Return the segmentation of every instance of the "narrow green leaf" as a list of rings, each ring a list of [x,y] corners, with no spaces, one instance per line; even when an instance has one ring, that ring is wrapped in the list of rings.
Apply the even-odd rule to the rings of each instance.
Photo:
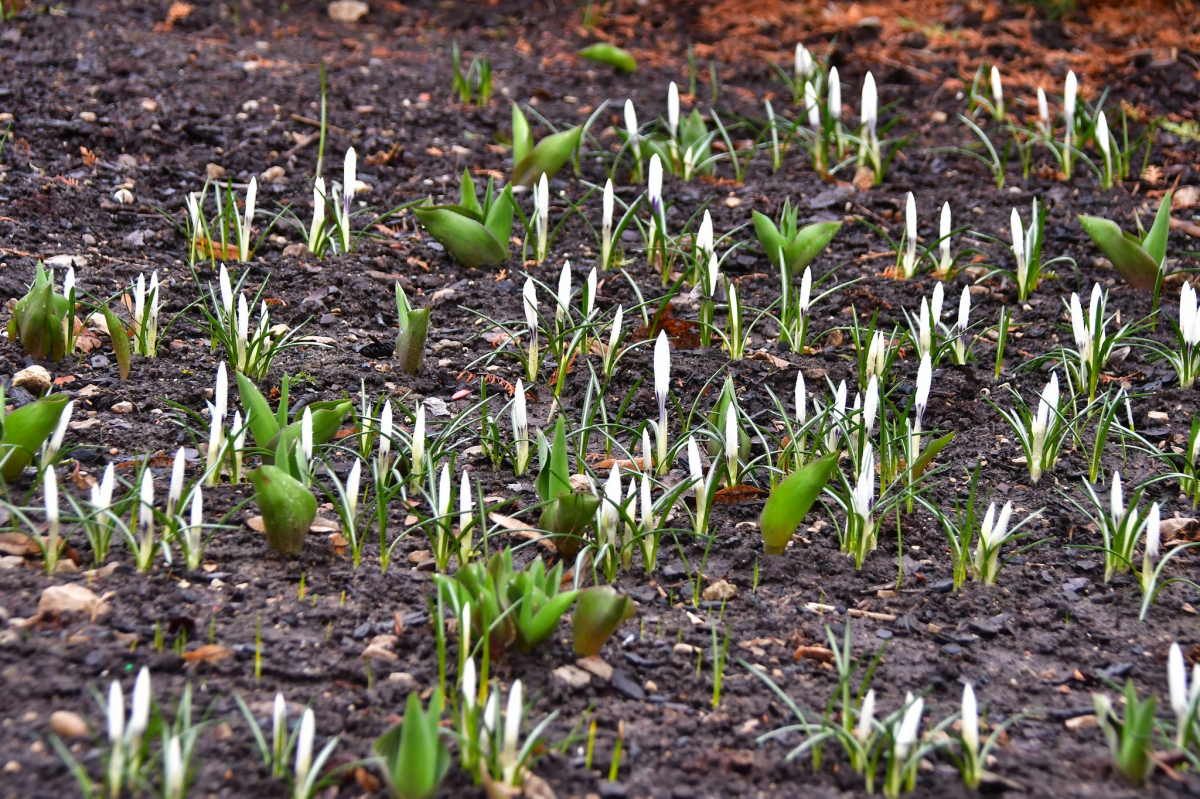
[[[623,49],[607,43],[596,43],[579,51],[578,55],[583,58],[605,64],[625,73],[634,73],[637,69],[637,61],[630,53]]]
[[[924,473],[929,466],[940,452],[954,439],[956,433],[952,432],[931,442],[922,452],[913,465],[913,471],[914,479]]]
[[[1110,220],[1091,216],[1079,215],[1080,224],[1103,254],[1108,258],[1131,287],[1141,290],[1153,290],[1160,268],[1159,263],[1139,244],[1126,237],[1118,226]]]
[[[1142,245],[1145,250],[1161,268],[1165,258],[1170,222],[1170,214],[1172,198],[1172,190],[1167,190],[1162,199],[1156,214],[1154,222]]]
[[[460,184],[460,204],[471,218],[481,222],[483,221],[483,209],[479,204],[473,179],[470,174],[469,169],[464,168]]]
[[[513,164],[518,164],[526,158],[533,149],[533,143],[531,131],[527,120],[517,103],[512,103],[513,152]]]
[[[764,550],[767,555],[780,555],[785,551],[786,545],[829,481],[837,462],[837,453],[830,453],[793,473],[778,484],[766,502],[760,518],[760,527],[764,543]]]
[[[496,198],[488,203],[484,223],[485,227],[490,231],[503,248],[505,258],[507,258],[515,205],[512,192],[512,186],[510,185],[504,188]]]

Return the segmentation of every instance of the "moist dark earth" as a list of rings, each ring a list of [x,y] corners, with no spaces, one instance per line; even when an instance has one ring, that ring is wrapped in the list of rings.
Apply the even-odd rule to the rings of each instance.
[[[168,401],[201,412],[219,363],[193,302],[216,276],[207,260],[188,267],[186,240],[174,225],[214,164],[239,186],[259,175],[259,232],[284,203],[310,218],[322,59],[329,70],[325,179],[338,179],[345,148],[356,147],[367,212],[355,224],[427,195],[454,202],[461,171],[503,179],[510,170],[510,101],[526,103],[558,127],[582,123],[606,100],[575,174],[568,166],[550,184],[574,202],[604,180],[624,99],[632,97],[643,123],[665,115],[668,81],[680,83],[686,111],[713,108],[709,63],[716,64],[718,113],[757,119],[768,96],[791,117],[790,95],[767,62],[789,65],[794,41],[831,56],[855,111],[864,72],[872,69],[900,134],[913,136],[878,188],[855,189],[852,166],[824,180],[797,146],[775,172],[766,150],[754,156],[741,184],[722,160],[714,178],[665,181],[673,234],[706,203],[719,236],[752,240],[751,209],[773,216],[789,197],[804,220],[847,220],[814,269],[854,283],[815,306],[811,351],[799,356],[779,345],[773,321],[755,327],[748,360],[676,340],[671,389],[683,411],[706,412],[731,374],[743,409],[764,425],[803,369],[813,396],[827,398],[838,381],[858,382],[850,321],[902,327],[936,279],[893,280],[888,243],[858,219],[900,235],[905,192],[915,193],[924,241],[936,240],[937,211],[948,200],[958,225],[1007,241],[1010,208],[1046,203],[1046,255],[1071,257],[1022,305],[1010,280],[986,278],[972,291],[972,317],[993,324],[1006,306],[1015,322],[998,380],[993,340],[978,340],[971,364],[937,369],[925,426],[957,434],[926,486],[928,500],[949,509],[981,457],[984,493],[1013,500],[1017,518],[1044,508],[1033,535],[1045,543],[1012,559],[996,585],[949,590],[951,560],[942,531],[925,509],[882,519],[879,546],[858,572],[836,544],[841,512],[815,509],[783,557],[764,558],[756,525],[763,500],[717,506],[702,586],[723,578],[739,588],[726,607],[692,603],[688,573],[703,557],[703,540],[664,541],[658,570],[646,577],[638,562],[615,581],[640,607],[602,652],[614,675],[569,689],[550,672],[574,661],[567,628],[532,654],[511,653],[493,667],[503,686],[520,677],[532,696],[532,720],[559,711],[533,769],[559,797],[854,796],[863,783],[831,749],[815,773],[808,758],[785,760],[797,737],[759,745],[755,738],[791,720],[784,706],[745,666],[756,663],[804,708],[819,715],[836,681],[830,664],[792,654],[852,625],[855,655],[864,660],[887,644],[872,684],[887,711],[927,688],[927,724],[957,710],[962,681],[973,683],[993,723],[1023,713],[994,752],[992,792],[1095,797],[1200,793],[1194,772],[1158,770],[1143,790],[1114,777],[1100,730],[1067,722],[1092,712],[1091,693],[1131,678],[1165,706],[1167,645],[1176,640],[1191,654],[1200,639],[1194,589],[1169,587],[1139,623],[1140,590],[1128,575],[1105,584],[1098,552],[1099,534],[1066,498],[1080,499],[1086,455],[1069,444],[1057,468],[1031,486],[1016,439],[986,398],[1011,406],[1007,383],[1032,402],[1049,375],[1027,361],[1070,341],[1063,300],[1100,282],[1123,322],[1147,315],[1150,295],[1130,289],[1081,232],[1076,213],[1149,221],[1165,188],[1197,182],[1196,144],[1161,129],[1146,159],[1158,180],[1140,179],[1142,150],[1129,179],[1104,192],[1089,171],[1061,181],[1041,152],[1027,180],[1013,161],[1003,190],[977,161],[933,149],[966,145],[964,85],[981,62],[999,62],[1018,116],[1029,115],[1039,81],[1056,104],[1067,68],[1081,69],[1084,96],[1152,118],[1195,119],[1198,61],[1187,45],[1195,15],[1176,10],[1185,44],[1168,51],[1102,21],[1116,13],[1104,5],[1056,22],[1023,5],[929,3],[901,24],[868,8],[811,4],[608,4],[589,31],[579,5],[451,2],[377,3],[358,24],[333,23],[320,3],[201,3],[169,22],[165,2],[88,2],[24,10],[0,27],[0,111],[12,129],[0,157],[0,298],[21,297],[40,257],[79,255],[78,285],[107,299],[155,269],[163,281],[166,330],[157,359],[135,357],[129,381],[120,382],[109,342],[47,368],[77,404],[58,481],[76,494],[111,461],[131,481],[136,459],[151,454],[161,497],[176,447],[193,445]],[[114,544],[110,569],[96,574],[81,531],[69,541],[83,571],[46,577],[34,560],[0,572],[0,797],[76,796],[75,781],[46,741],[52,711],[81,712],[100,740],[103,722],[92,694],[149,666],[158,702],[171,707],[187,682],[215,724],[199,738],[191,796],[285,796],[288,788],[268,776],[233,698],[239,693],[261,716],[279,690],[297,711],[312,704],[320,743],[337,734],[336,767],[370,756],[370,743],[400,716],[407,693],[437,684],[437,652],[428,609],[433,579],[407,557],[429,544],[418,529],[402,541],[386,574],[371,542],[359,567],[317,531],[293,561],[277,556],[245,521],[255,514],[248,484],[206,490],[206,517],[223,521],[197,574],[159,562],[143,575],[123,542]],[[301,236],[286,222],[274,227],[247,268],[252,291],[265,281],[274,319],[329,341],[281,355],[261,384],[265,391],[292,375],[292,397],[308,401],[387,394],[410,411],[419,399],[440,399],[454,415],[479,402],[481,375],[494,374],[493,399],[520,376],[520,364],[483,337],[478,315],[520,321],[524,272],[552,287],[567,259],[578,287],[599,256],[592,228],[576,215],[555,235],[547,263],[522,265],[518,245],[505,266],[464,270],[405,211],[383,221],[354,253],[320,259],[283,252]],[[1197,409],[1196,390],[1180,390],[1171,368],[1136,347],[1104,383],[1131,392],[1136,425],[1157,447],[1180,447]],[[394,280],[433,315],[429,354],[415,378],[399,373],[373,343],[395,340]],[[536,502],[531,479],[492,469],[468,425],[456,460],[511,512]],[[611,413],[642,378],[623,413],[632,426],[656,415],[648,347],[624,358],[605,398]],[[27,626],[47,585],[76,581],[106,596],[111,609],[94,620],[47,618]],[[466,53],[490,56],[497,92],[486,109],[450,97],[450,46],[455,39]],[[776,301],[779,276],[752,242],[725,262],[750,308]],[[1167,471],[1162,462],[1110,442],[1104,480],[1118,468],[1129,486]],[[600,37],[630,48],[642,67],[627,77],[573,55]],[[917,795],[968,795],[946,756],[933,755],[918,775]],[[713,710],[710,620],[730,635],[721,707]],[[636,238],[622,241],[629,273],[650,299],[663,291]],[[321,796],[384,795],[369,773],[345,768]],[[630,282],[613,271],[600,275],[599,311],[638,303]],[[1150,487],[1166,518],[1194,513],[1173,479]],[[567,419],[578,421],[588,371],[581,356],[565,384]],[[395,659],[361,657],[372,637],[394,631],[404,621]],[[978,244],[981,264],[1012,267],[1005,249],[966,235],[954,247]],[[1192,239],[1175,229],[1168,248],[1175,270],[1192,268]],[[531,427],[545,423],[552,394],[543,377],[530,396]],[[5,339],[0,364],[5,380],[32,362]],[[902,394],[911,391],[917,361],[908,349],[892,374]],[[72,752],[99,777],[99,750],[88,737],[71,741]],[[463,772],[452,770],[442,796],[482,796]],[[214,664],[180,657],[211,641],[234,653]],[[14,505],[40,506],[28,474],[8,489]],[[606,781],[619,723],[626,732],[618,782]],[[946,288],[948,318],[971,275],[962,272]],[[597,720],[593,768],[585,768],[582,733]],[[614,183],[626,203],[642,194],[621,168]],[[1178,280],[1163,293],[1166,316],[1178,318]],[[389,534],[407,531],[407,511],[394,507]],[[697,91],[689,96],[688,42],[694,43]],[[1196,557],[1182,556],[1171,573],[1195,576]],[[580,207],[598,229],[598,193]],[[526,543],[497,529],[488,547]],[[255,678],[255,633],[261,626],[261,677]],[[697,310],[680,298],[674,315],[693,319]],[[556,198],[552,221],[569,210]]]

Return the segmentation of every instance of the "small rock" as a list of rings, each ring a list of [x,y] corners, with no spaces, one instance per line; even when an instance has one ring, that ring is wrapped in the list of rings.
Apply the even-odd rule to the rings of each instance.
[[[576,666],[588,672],[594,676],[606,682],[611,680],[613,673],[613,667],[599,656],[592,656],[576,660]]]
[[[127,248],[134,249],[143,247],[145,244],[146,232],[142,230],[136,230],[129,233],[122,238],[122,245]]]
[[[587,475],[583,475],[576,473],[570,474],[569,482],[573,491],[589,491],[591,486],[590,480]]]
[[[337,22],[351,24],[356,22],[369,12],[369,6],[361,0],[335,0],[329,4],[327,11],[330,18]]]
[[[129,205],[135,202],[134,194],[129,190],[125,188],[120,188],[113,194],[113,200],[122,205]]]
[[[431,557],[431,551],[423,549],[411,552],[408,556],[409,563],[418,564],[423,562]]]
[[[612,685],[620,693],[631,700],[641,701],[645,700],[646,695],[642,686],[633,681],[625,671],[621,670],[614,670],[612,681]]]
[[[458,341],[446,339],[442,339],[432,345],[431,351],[436,354],[446,351],[457,351],[463,349],[463,344]]]
[[[116,403],[111,407],[111,411],[118,414],[128,414],[134,412],[134,405],[129,401],[121,401]]]
[[[679,642],[674,645],[673,652],[677,655],[688,657],[693,657],[701,650],[697,647],[690,644]]]
[[[0,557],[0,570],[10,570],[23,568],[25,560],[21,556],[13,555],[7,555]]]
[[[83,121],[89,123],[95,123],[97,120],[97,113],[90,111],[84,111],[79,113],[79,118]]]
[[[84,719],[78,714],[73,711],[54,711],[50,716],[49,721],[50,729],[61,738],[69,739],[86,737],[90,734],[90,730]]]
[[[226,175],[226,170],[223,166],[213,163],[206,164],[206,176],[211,181],[215,181],[223,179]]]
[[[19,773],[22,769],[20,762],[15,760],[10,760],[3,766],[3,772],[7,774],[14,774]]]
[[[728,600],[736,597],[738,592],[737,586],[725,580],[718,580],[705,588],[702,595],[704,600],[709,601],[717,601]]]
[[[281,166],[276,165],[268,168],[261,174],[262,180],[270,182],[276,182],[286,178],[286,170]]]
[[[938,110],[934,110],[930,115],[931,121],[936,124],[943,124],[948,121],[948,116],[944,111]]]
[[[1160,529],[1163,541],[1170,541],[1175,538],[1181,537],[1183,533],[1191,531],[1196,526],[1197,520],[1192,517],[1181,517],[1177,515],[1171,518],[1162,519]]]
[[[83,586],[71,583],[51,586],[43,591],[38,604],[38,615],[60,616],[67,615],[85,615],[93,617],[104,615],[109,609],[108,605],[91,590]]]
[[[389,675],[388,680],[391,683],[397,684],[401,691],[410,693],[414,691],[418,690],[418,685],[413,675],[407,672],[394,672]]]
[[[13,376],[12,383],[15,387],[23,388],[32,394],[39,395],[49,389],[52,383],[52,378],[47,369],[39,365],[34,365],[21,370]]]
[[[1169,417],[1167,413],[1160,411],[1150,411],[1146,416],[1148,421],[1152,423],[1165,424],[1169,423]]]
[[[283,249],[282,254],[285,257],[301,257],[309,253],[308,247],[303,243],[294,243],[287,246]]]
[[[589,673],[571,664],[566,664],[553,670],[552,675],[557,681],[569,688],[578,690],[586,687],[590,684],[591,678]]]
[[[225,721],[213,727],[210,733],[213,740],[218,741],[226,741],[231,739],[234,735],[233,730],[230,724]]]
[[[1066,728],[1073,731],[1096,728],[1098,725],[1098,720],[1095,714],[1087,714],[1068,719],[1065,723]]]

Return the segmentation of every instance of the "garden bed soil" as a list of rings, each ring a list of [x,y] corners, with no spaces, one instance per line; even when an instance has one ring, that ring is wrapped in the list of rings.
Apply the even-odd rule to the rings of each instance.
[[[963,680],[974,684],[993,721],[1023,714],[994,753],[992,789],[1046,797],[1200,793],[1195,773],[1158,771],[1144,790],[1113,778],[1100,731],[1071,721],[1091,713],[1091,692],[1128,679],[1164,698],[1167,643],[1198,644],[1195,591],[1170,588],[1139,623],[1140,591],[1128,576],[1106,584],[1097,552],[1098,535],[1066,500],[1087,472],[1083,453],[1072,449],[1044,480],[1031,486],[1014,437],[987,399],[1011,406],[1005,383],[1032,401],[1048,374],[1022,365],[1066,340],[1062,299],[1099,281],[1124,321],[1144,316],[1150,302],[1101,261],[1074,219],[1077,213],[1149,219],[1165,186],[1197,182],[1197,146],[1162,132],[1148,159],[1165,177],[1100,191],[1088,173],[1064,183],[1041,169],[998,190],[978,163],[927,148],[962,145],[963,82],[984,59],[1002,64],[1009,93],[1027,100],[1040,82],[1053,95],[1072,66],[1093,100],[1103,88],[1144,115],[1195,119],[1198,42],[1185,12],[1172,10],[1136,29],[1127,10],[1101,5],[1052,22],[1024,6],[931,2],[897,16],[898,3],[615,4],[590,35],[573,5],[378,2],[359,24],[333,24],[320,4],[199,5],[170,21],[165,3],[91,1],[43,13],[31,8],[0,28],[0,110],[12,114],[12,135],[0,157],[0,298],[21,297],[39,257],[79,255],[78,284],[104,298],[157,269],[170,326],[157,359],[135,358],[130,380],[121,382],[108,343],[78,359],[46,365],[77,406],[59,481],[76,494],[111,461],[131,480],[136,459],[153,452],[160,494],[176,447],[194,445],[167,402],[201,412],[218,363],[189,305],[216,276],[208,263],[189,270],[184,238],[162,214],[182,218],[185,193],[201,188],[211,163],[239,184],[259,174],[259,206],[294,202],[307,220],[315,162],[320,60],[328,64],[328,168],[353,144],[371,208],[386,209],[426,196],[456,198],[459,174],[507,175],[508,100],[528,102],[555,124],[576,124],[611,99],[594,132],[607,147],[627,95],[645,120],[664,112],[667,81],[687,86],[685,46],[692,40],[700,77],[694,104],[709,108],[708,61],[718,62],[721,106],[754,116],[768,94],[783,108],[789,98],[763,56],[789,64],[791,43],[802,39],[818,54],[836,37],[834,60],[849,87],[873,69],[884,103],[899,101],[900,133],[914,137],[877,189],[820,179],[798,151],[775,173],[765,152],[751,161],[746,180],[665,181],[675,227],[708,204],[719,236],[792,198],[805,220],[862,217],[898,235],[905,192],[915,193],[927,241],[943,201],[959,223],[1006,240],[1010,208],[1046,202],[1047,254],[1073,257],[1023,306],[1008,281],[986,280],[972,293],[973,317],[994,319],[1007,307],[1018,325],[997,380],[991,341],[977,343],[973,364],[937,370],[925,425],[955,433],[928,497],[945,508],[965,495],[969,467],[985,458],[984,485],[1023,515],[1044,508],[1033,531],[1047,542],[1013,559],[996,585],[949,590],[950,560],[942,531],[924,510],[889,518],[861,572],[840,551],[829,514],[811,515],[784,557],[763,558],[756,525],[763,500],[717,506],[703,586],[722,578],[739,589],[730,602],[692,604],[687,564],[699,563],[702,544],[665,542],[658,572],[624,571],[616,582],[639,602],[638,613],[602,651],[614,675],[569,689],[551,671],[574,660],[566,630],[531,655],[513,653],[495,667],[501,682],[525,681],[535,719],[559,711],[534,770],[559,797],[860,796],[862,783],[831,751],[820,769],[785,756],[798,737],[759,745],[756,737],[791,720],[782,704],[744,665],[757,664],[805,708],[819,715],[836,679],[828,662],[793,655],[851,627],[857,656],[887,646],[873,683],[882,708],[898,708],[907,692],[929,689],[927,719],[957,710]],[[215,533],[200,573],[160,565],[141,575],[121,543],[101,573],[47,577],[33,566],[0,571],[0,621],[12,626],[0,649],[0,796],[36,799],[76,794],[72,777],[46,741],[52,711],[73,710],[103,729],[92,692],[149,666],[159,701],[173,701],[188,681],[216,724],[199,738],[193,796],[283,796],[262,766],[234,695],[263,715],[276,692],[315,711],[319,738],[338,734],[337,765],[370,756],[370,743],[400,716],[407,693],[436,685],[438,657],[427,606],[433,579],[408,556],[429,546],[419,531],[402,541],[386,574],[371,544],[357,570],[325,534],[312,534],[298,559],[279,558],[245,522],[254,512],[246,484],[205,491],[207,516],[233,511],[229,528]],[[264,385],[292,376],[292,397],[308,401],[386,392],[410,409],[418,398],[438,399],[454,414],[478,401],[481,374],[514,383],[520,370],[482,338],[479,316],[520,320],[522,273],[516,250],[506,269],[463,270],[404,212],[352,254],[320,260],[282,252],[300,236],[284,224],[250,263],[248,285],[267,284],[274,319],[329,339],[329,347],[293,350],[278,359]],[[859,281],[816,306],[813,350],[799,357],[778,345],[769,321],[750,335],[755,357],[737,363],[684,341],[673,352],[672,390],[682,406],[707,410],[724,374],[732,374],[742,407],[757,419],[791,396],[798,368],[816,397],[858,372],[846,324],[903,324],[935,280],[891,280],[887,244],[864,224],[846,224],[815,268]],[[1197,408],[1197,392],[1177,389],[1171,370],[1136,350],[1109,375],[1132,393],[1137,426],[1154,441],[1177,447]],[[415,378],[391,370],[395,279],[432,312],[431,353]],[[482,110],[449,99],[451,41],[491,57],[498,97]],[[551,263],[524,268],[550,286],[568,258],[578,286],[598,256],[588,225],[573,217],[553,241]],[[47,585],[85,583],[110,606],[95,620],[41,620],[25,627]],[[746,251],[725,262],[752,308],[775,300],[779,278],[764,259]],[[486,493],[533,505],[532,479],[495,471],[481,454],[458,455]],[[623,78],[571,55],[594,38],[613,38],[639,57],[641,70]],[[1111,447],[1103,468],[1132,484],[1164,470],[1142,452]],[[651,370],[648,347],[624,358],[606,399],[611,412]],[[918,795],[968,795],[946,758],[935,757],[918,777]],[[729,633],[729,662],[719,709],[712,708],[711,622]],[[550,187],[578,199],[605,171],[586,157],[577,176],[565,170]],[[612,272],[602,276],[599,309],[638,302],[628,282]],[[1169,480],[1149,490],[1167,517],[1194,513]],[[354,770],[322,796],[360,796],[379,784],[367,772]],[[648,378],[623,411],[632,424],[656,414]],[[627,240],[631,272],[645,292],[658,292],[659,279]],[[361,657],[376,634],[400,634],[394,659]],[[0,344],[0,371],[7,377],[30,363],[13,342]],[[605,782],[618,725],[626,732],[619,783]],[[584,380],[568,379],[563,403],[573,419],[584,400]],[[581,732],[592,717],[598,725],[595,761],[585,768]],[[896,367],[899,391],[909,391],[917,364],[909,352]],[[441,795],[482,795],[455,770]],[[537,385],[531,425],[546,421],[550,390]],[[76,739],[71,750],[97,775],[96,748]],[[230,651],[214,663],[190,654],[210,641]],[[1183,232],[1172,232],[1169,252],[1195,247]],[[255,631],[261,630],[261,677],[255,678]],[[88,549],[80,535],[70,542],[87,569]],[[12,502],[25,502],[26,478],[10,488]],[[945,288],[952,310],[966,275]],[[406,513],[395,509],[390,529],[404,530]],[[632,202],[642,188],[624,186],[617,195]],[[123,185],[135,202],[113,199]]]

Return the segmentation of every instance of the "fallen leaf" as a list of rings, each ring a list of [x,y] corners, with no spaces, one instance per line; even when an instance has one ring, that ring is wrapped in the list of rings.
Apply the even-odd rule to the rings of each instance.
[[[768,493],[763,489],[753,486],[741,484],[719,489],[714,496],[714,502],[718,504],[735,504],[749,501],[764,496]]]
[[[51,586],[43,591],[38,604],[38,614],[42,616],[63,616],[72,615],[87,616],[93,621],[110,609],[105,600],[112,594],[99,596],[85,586],[71,583]]]
[[[40,554],[40,549],[31,537],[23,533],[17,532],[5,532],[0,534],[0,555],[12,555],[24,557],[34,556]]]
[[[201,662],[211,664],[219,662],[230,657],[234,654],[233,650],[217,644],[208,644],[200,647],[194,650],[184,652],[182,656],[185,661],[192,663]]]

